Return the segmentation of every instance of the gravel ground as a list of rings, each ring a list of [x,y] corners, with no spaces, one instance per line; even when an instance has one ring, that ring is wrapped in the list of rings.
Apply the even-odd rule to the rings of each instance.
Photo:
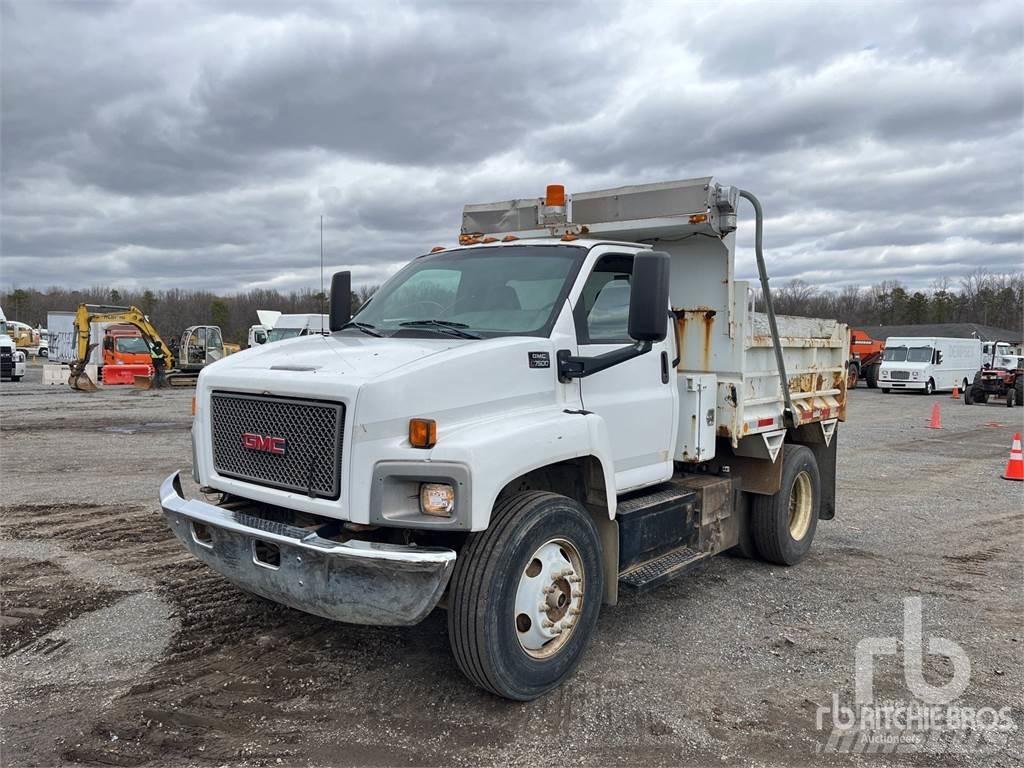
[[[820,523],[811,556],[789,570],[739,558],[717,557],[701,571],[602,611],[596,636],[578,673],[564,687],[531,704],[512,704],[476,690],[459,674],[448,651],[443,612],[410,629],[336,625],[241,593],[185,554],[157,514],[156,491],[163,477],[189,463],[190,391],[141,392],[119,387],[88,395],[40,385],[39,366],[33,366],[24,382],[0,384],[2,614],[0,618],[2,757],[3,765],[536,765],[542,763],[596,765],[783,764],[1020,765],[1024,759],[1020,728],[1001,741],[898,754],[840,752],[815,722],[819,707],[853,702],[855,646],[866,637],[902,636],[904,597],[921,598],[925,643],[935,635],[959,643],[971,659],[970,681],[959,703],[972,707],[1008,707],[1017,726],[1024,726],[1024,592],[1021,581],[1024,484],[1001,480],[1013,432],[1021,429],[1024,410],[994,405],[967,407],[943,394],[932,398],[859,389],[850,395],[849,421],[840,428],[838,518]],[[899,655],[875,664],[875,698],[911,701]],[[933,686],[949,680],[954,667],[941,656],[926,655],[923,674]],[[928,430],[924,424],[934,402],[941,405],[944,430]]]

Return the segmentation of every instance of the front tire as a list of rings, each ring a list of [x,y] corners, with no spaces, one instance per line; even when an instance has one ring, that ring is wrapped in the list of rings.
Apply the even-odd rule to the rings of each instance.
[[[974,390],[973,385],[971,385],[964,388],[964,401],[965,405],[973,405],[975,402]]]
[[[754,542],[762,559],[784,565],[794,565],[804,558],[811,547],[820,510],[820,473],[813,453],[804,445],[786,444],[784,448],[782,476],[779,492],[771,496],[758,495],[752,504],[751,523]]]
[[[1010,387],[1006,389],[1005,401],[1006,407],[1011,408],[1015,405],[1015,395],[1016,393],[1015,388]]]
[[[924,395],[929,396],[934,393],[935,389],[934,381],[930,378],[925,384],[925,386],[922,392]]]
[[[448,627],[450,644],[458,667],[473,683],[499,696],[522,701],[532,700],[561,684],[576,668],[594,631],[604,590],[600,537],[592,518],[576,501],[561,495],[537,490],[512,495],[496,504],[487,530],[471,534],[457,559],[449,593]]]
[[[878,387],[878,376],[880,365],[878,364],[873,364],[867,367],[866,378],[867,386],[872,389]]]

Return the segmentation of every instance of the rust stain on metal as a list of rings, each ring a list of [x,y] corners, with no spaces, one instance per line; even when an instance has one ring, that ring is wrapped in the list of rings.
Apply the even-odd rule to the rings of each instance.
[[[704,322],[702,358],[705,370],[711,370],[710,361],[712,342],[712,329],[716,312],[712,310],[704,312],[703,322]]]

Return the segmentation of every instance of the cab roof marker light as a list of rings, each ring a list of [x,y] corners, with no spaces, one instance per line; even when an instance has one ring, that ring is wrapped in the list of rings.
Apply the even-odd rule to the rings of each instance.
[[[444,246],[439,245],[432,248],[431,247],[430,253],[435,253],[440,252],[446,250]]]
[[[566,204],[566,195],[564,186],[559,184],[550,184],[546,186],[545,205],[551,207],[564,207]]]

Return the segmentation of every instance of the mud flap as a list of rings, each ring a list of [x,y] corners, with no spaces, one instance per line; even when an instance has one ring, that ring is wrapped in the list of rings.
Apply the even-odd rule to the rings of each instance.
[[[831,520],[835,517],[836,507],[836,477],[838,430],[835,431],[828,445],[821,443],[815,443],[803,444],[811,450],[817,462],[820,476],[820,491],[821,495],[819,519]]]

